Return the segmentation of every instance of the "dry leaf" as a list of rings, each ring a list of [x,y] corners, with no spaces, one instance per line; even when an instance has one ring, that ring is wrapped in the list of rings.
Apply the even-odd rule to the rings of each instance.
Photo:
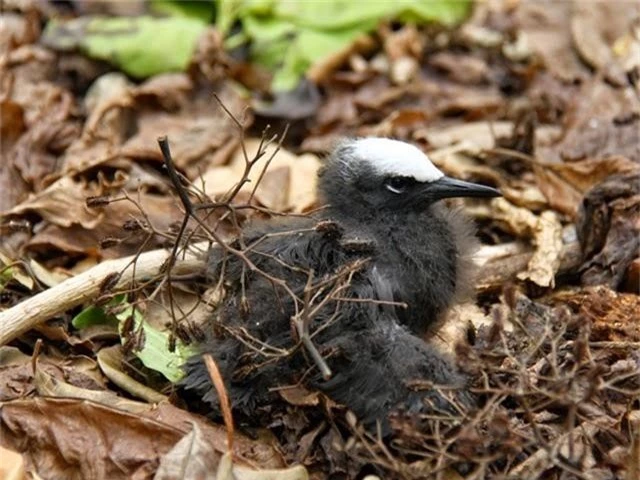
[[[563,244],[562,239],[562,226],[556,213],[548,210],[541,214],[533,231],[533,242],[535,246],[534,254],[529,262],[528,267],[526,272],[522,272],[517,276],[521,280],[528,280],[539,286],[552,289],[555,285],[555,276],[559,268]]]
[[[96,227],[103,219],[104,214],[101,210],[91,209],[86,206],[86,198],[103,194],[97,185],[74,181],[71,177],[63,177],[42,192],[26,200],[9,211],[6,215],[19,215],[29,212],[34,212],[50,223],[63,227],[69,227],[74,224],[79,224],[84,228],[90,230]]]
[[[0,407],[0,426],[3,432],[3,445],[23,454],[35,471],[49,478],[54,477],[70,479],[129,479],[136,476],[146,477],[154,471],[162,455],[170,450],[182,436],[180,431],[167,425],[135,415],[122,412],[87,401],[36,398],[2,403]]]
[[[269,185],[264,187],[259,186],[256,192],[256,200],[262,205],[275,210],[302,212],[313,206],[316,200],[315,191],[316,174],[320,166],[319,158],[311,153],[298,156],[284,149],[280,149],[271,162],[268,172],[276,172],[269,181]],[[196,185],[204,183],[206,194],[212,197],[225,194],[230,191],[241,178],[245,167],[245,160],[241,150],[237,150],[229,165],[225,167],[212,168],[203,174],[201,178],[194,181]],[[275,146],[271,145],[262,159],[253,169],[250,176],[250,181],[244,185],[241,191],[250,193],[255,187],[255,183],[271,154],[275,150]],[[249,139],[245,142],[247,154],[250,159],[256,154],[260,143],[260,139]]]
[[[145,385],[134,379],[122,370],[124,359],[122,353],[122,348],[119,344],[114,346],[103,348],[97,353],[97,361],[102,371],[107,378],[116,385],[136,397],[151,403],[155,403],[168,402],[168,397]]]
[[[612,49],[615,41],[631,29],[634,21],[640,14],[640,5],[636,2],[630,2],[622,9],[619,5],[603,2],[576,2],[571,21],[571,35],[577,51],[583,60],[597,71],[604,71],[608,80],[619,87],[627,84],[626,73],[616,57]]]
[[[621,156],[614,156],[602,159],[589,159],[576,162],[556,164],[534,164],[534,171],[537,184],[551,206],[557,210],[573,217],[577,214],[577,210],[581,203],[583,195],[590,189],[612,175],[619,173],[628,173],[640,170],[640,164]]]
[[[626,273],[631,271],[632,262],[640,256],[640,173],[612,176],[589,191],[584,198],[577,218],[577,231],[583,253],[584,263],[581,268],[583,282],[588,285],[601,284],[605,283],[614,288],[618,288],[625,280]],[[630,285],[638,282],[628,278]]]
[[[212,449],[211,445],[205,439],[198,425],[194,424],[192,430],[183,437],[180,441],[176,443],[172,449],[161,458],[159,467],[154,476],[154,480],[172,480],[177,479],[192,480],[216,480],[215,470],[220,461],[220,454]]]
[[[4,480],[24,480],[27,478],[25,470],[25,461],[22,455],[14,451],[7,449],[0,445],[0,477]]]

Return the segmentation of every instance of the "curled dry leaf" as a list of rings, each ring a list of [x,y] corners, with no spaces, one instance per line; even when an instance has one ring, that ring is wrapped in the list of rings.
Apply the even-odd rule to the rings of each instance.
[[[33,12],[34,14],[26,16],[8,11],[4,11],[2,15],[2,21],[0,21],[0,54],[5,54],[25,44],[33,42],[37,40],[40,34],[39,27],[39,16]]]
[[[294,387],[281,389],[277,391],[283,399],[292,405],[301,406],[317,406],[319,403],[319,399],[320,395],[319,392],[310,391],[301,386],[292,386]]]
[[[375,48],[376,44],[375,40],[369,35],[363,34],[355,38],[351,43],[327,56],[321,60],[312,65],[307,72],[306,77],[313,82],[320,84],[326,82],[334,71],[341,65],[352,55],[358,53],[366,53],[371,51]]]
[[[640,171],[640,164],[622,156],[613,156],[608,158],[596,159],[588,159],[576,162],[552,164],[553,163],[534,164],[534,171],[537,185],[553,208],[572,217],[576,216],[584,194],[590,189],[612,175],[620,173],[627,173]]]
[[[78,224],[89,230],[94,229],[103,219],[104,213],[95,209],[91,209],[86,206],[86,197],[99,196],[102,192],[97,185],[74,180],[69,176],[61,178],[43,191],[5,213],[14,216],[31,212],[36,213],[49,223],[63,227],[69,227],[74,224]]]
[[[612,176],[589,191],[584,197],[577,221],[577,231],[583,252],[584,263],[581,268],[583,282],[588,285],[605,283],[613,288],[619,288],[627,275],[633,274],[632,262],[640,256],[640,173]]]
[[[89,115],[84,126],[83,137],[77,142],[86,148],[91,146],[99,138],[101,143],[106,143],[112,147],[119,144],[126,138],[127,130],[130,126],[130,121],[124,108],[132,106],[133,100],[131,94],[132,85],[125,75],[118,72],[110,72],[101,76],[94,81],[88,91],[84,103]],[[68,159],[72,155],[67,155]]]
[[[33,391],[32,378],[32,370],[31,357],[24,354],[17,347],[5,346],[0,346],[0,401],[6,401],[26,396]]]
[[[516,207],[509,202],[502,198],[498,198],[491,201],[490,205],[492,211],[490,215],[499,222],[511,233],[516,236],[522,238],[529,238],[538,224],[538,217],[527,209]]]
[[[46,287],[52,287],[69,278],[70,274],[46,268],[34,259],[29,259],[29,267],[34,277]]]
[[[237,142],[239,129],[228,116],[213,99],[196,96],[195,100],[189,103],[176,112],[166,112],[162,110],[141,108],[136,120],[138,132],[124,144],[120,152],[122,156],[138,159],[147,159],[159,161],[163,158],[157,146],[157,138],[160,132],[168,137],[175,165],[191,179],[196,178],[203,171],[212,166],[227,162],[228,158],[219,158],[218,151],[230,143]],[[237,93],[229,88],[223,88],[218,94],[225,106],[248,127],[252,119],[243,109],[244,105]]]
[[[30,191],[40,191],[44,185],[44,177],[56,173],[59,166],[57,159],[58,153],[64,150],[78,133],[78,128],[75,122],[67,120],[72,104],[71,96],[58,87],[45,82],[40,83],[37,90],[24,91],[32,82],[19,83],[14,77],[9,91],[0,96],[2,146],[1,149],[3,160],[0,164],[0,214],[4,213],[24,199]]]
[[[125,398],[119,397],[115,392],[104,389],[98,390],[79,387],[71,384],[46,371],[38,365],[33,379],[33,383],[39,396],[54,398],[72,398],[86,400],[107,406],[124,410],[125,405],[128,411],[144,411],[145,405],[138,402],[134,402]]]
[[[21,262],[12,259],[0,251],[0,273],[3,277],[0,286],[0,292],[2,289],[2,284],[4,284],[7,277],[21,285],[29,290],[32,290],[35,284],[34,279],[29,272],[27,272]]]
[[[0,144],[0,152],[4,154],[12,149],[11,148],[26,129],[23,108],[18,104],[10,99],[0,98],[0,133],[2,140]]]
[[[124,359],[122,352],[122,348],[119,344],[114,346],[103,348],[97,353],[97,361],[104,375],[116,385],[137,398],[140,398],[150,403],[168,402],[168,397],[134,379],[122,370]]]
[[[515,206],[502,197],[491,201],[491,217],[499,222],[511,233],[521,238],[531,238],[535,247],[533,255],[528,262],[526,271],[521,272],[516,276],[522,280],[528,280],[544,288],[555,286],[554,279],[559,267],[563,249],[562,234],[562,226],[556,213],[548,210],[537,216],[529,210]]]
[[[413,131],[428,120],[429,116],[424,110],[409,108],[394,111],[378,124],[370,127],[363,127],[359,130],[362,135],[387,137],[406,138]]]
[[[552,211],[548,210],[541,214],[533,230],[533,240],[535,247],[535,251],[528,265],[527,271],[518,274],[519,280],[528,280],[539,286],[553,288],[555,285],[555,276],[560,265],[560,259],[563,245],[562,238],[562,226],[556,213]]]
[[[85,225],[77,224],[71,215],[76,211],[84,212],[86,200],[82,191],[60,193],[62,203],[43,204],[44,211],[51,213],[56,222],[44,226],[27,242],[26,249],[35,253],[53,248],[69,254],[78,254],[104,258],[117,258],[137,252],[147,233],[142,231],[130,233],[123,230],[123,224],[135,218],[146,226],[148,221],[158,232],[167,232],[172,223],[181,219],[181,212],[173,199],[169,197],[143,193],[132,195],[133,199],[138,202],[144,212],[144,217],[137,205],[127,199],[113,202],[106,206],[88,210],[85,217],[90,221]],[[152,234],[146,245],[147,250],[162,245],[163,238]],[[119,239],[114,247],[98,250],[101,241],[106,238]],[[76,195],[72,200],[81,202],[79,206],[74,203],[65,213],[62,209],[69,198],[64,195]],[[82,188],[80,184],[76,184],[76,188]],[[93,211],[94,219],[89,216]],[[63,177],[62,181],[70,177]]]

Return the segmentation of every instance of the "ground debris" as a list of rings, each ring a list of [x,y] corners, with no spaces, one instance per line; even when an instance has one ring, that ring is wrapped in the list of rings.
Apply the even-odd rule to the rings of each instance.
[[[238,18],[235,25],[213,25],[211,3],[189,10],[196,2],[46,2],[5,0],[0,18],[0,338],[9,338],[0,349],[0,458],[18,452],[12,464],[42,478],[279,478],[504,479],[636,479],[640,468],[640,71],[636,3],[476,1],[468,18],[459,27],[400,21],[375,24],[312,66],[293,91],[273,91],[274,71],[248,57],[264,45],[227,45],[243,23],[268,30],[259,16]],[[318,208],[314,182],[324,154],[343,136],[385,136],[413,142],[447,175],[500,188],[504,198],[455,204],[476,220],[481,247],[475,298],[449,312],[449,322],[436,336],[439,348],[453,356],[469,377],[469,389],[476,403],[439,416],[394,412],[391,438],[362,428],[355,416],[320,393],[294,384],[280,391],[258,419],[246,419],[231,433],[194,400],[177,394],[178,387],[142,361],[144,351],[165,366],[166,356],[204,341],[203,326],[228,285],[206,277],[205,253],[215,241],[242,252],[241,227],[255,219],[302,215]],[[136,79],[76,50],[68,52],[60,35],[54,49],[42,39],[48,21],[84,20],[99,15],[158,17],[184,15],[202,32],[184,69]],[[367,239],[343,238],[341,225],[317,224],[314,229],[357,257],[376,251]],[[298,71],[299,38],[285,24],[279,61]],[[86,282],[32,310],[28,300],[56,291],[68,280]],[[173,178],[156,139],[166,135],[173,157]],[[35,323],[1,323],[22,306],[18,320],[36,318]],[[438,388],[443,396],[465,395],[416,381],[415,388]],[[257,355],[241,359],[248,370],[255,368]],[[86,42],[82,28],[72,33],[78,46]],[[170,50],[159,56],[173,61]]]

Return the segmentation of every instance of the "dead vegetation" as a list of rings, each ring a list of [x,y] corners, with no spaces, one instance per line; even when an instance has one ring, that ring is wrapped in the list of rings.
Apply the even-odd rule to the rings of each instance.
[[[313,68],[310,83],[267,104],[242,98],[235,82],[264,95],[257,80],[269,75],[254,65],[228,55],[213,27],[204,32],[186,73],[159,74],[137,83],[76,52],[59,52],[41,41],[41,24],[52,12],[19,1],[2,14],[0,44],[0,458],[45,478],[274,478],[353,478],[371,473],[386,478],[483,479],[636,479],[640,473],[640,107],[637,4],[621,8],[595,3],[571,10],[569,2],[543,6],[535,2],[478,2],[471,18],[454,29],[384,24],[350,49]],[[423,418],[398,412],[392,420],[394,435],[388,442],[363,429],[354,417],[319,394],[299,388],[283,389],[262,430],[234,425],[227,410],[224,427],[187,410],[170,381],[193,343],[202,338],[202,323],[220,297],[224,278],[203,279],[206,252],[211,243],[243,259],[248,269],[263,274],[246,255],[254,246],[243,241],[242,226],[250,219],[303,214],[317,208],[314,183],[322,152],[342,135],[385,135],[420,144],[442,170],[455,177],[488,182],[500,188],[505,198],[463,205],[476,220],[482,245],[476,303],[458,306],[434,340],[450,350],[470,377],[479,408]],[[331,374],[308,329],[315,310],[330,302],[340,303],[358,262],[334,278],[318,280],[310,271],[304,296],[288,291],[297,308],[292,335],[321,372]],[[267,347],[240,330],[231,332],[259,350],[261,361],[275,361],[292,353]],[[334,224],[315,227],[334,235]],[[168,366],[158,374],[158,357]],[[268,278],[286,291],[282,279]],[[442,388],[417,382],[415,388]]]

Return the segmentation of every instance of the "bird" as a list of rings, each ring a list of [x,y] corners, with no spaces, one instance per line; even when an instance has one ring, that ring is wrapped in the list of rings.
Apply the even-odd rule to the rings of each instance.
[[[438,327],[450,306],[469,292],[472,266],[471,256],[477,244],[472,223],[458,210],[448,208],[441,200],[454,197],[494,197],[502,195],[496,188],[451,178],[438,169],[421,149],[409,143],[384,137],[349,138],[338,143],[318,172],[318,196],[324,207],[305,217],[286,216],[258,222],[245,228],[230,250],[212,246],[207,260],[206,279],[222,287],[222,297],[205,324],[206,339],[199,345],[199,352],[187,361],[181,387],[194,393],[219,414],[219,401],[201,357],[205,353],[211,354],[221,372],[234,413],[251,422],[269,415],[279,391],[296,384],[321,393],[352,411],[364,426],[388,425],[389,415],[396,411],[421,413],[451,409],[451,403],[436,388],[416,389],[411,386],[417,381],[463,389],[468,381],[449,358],[425,339]]]

